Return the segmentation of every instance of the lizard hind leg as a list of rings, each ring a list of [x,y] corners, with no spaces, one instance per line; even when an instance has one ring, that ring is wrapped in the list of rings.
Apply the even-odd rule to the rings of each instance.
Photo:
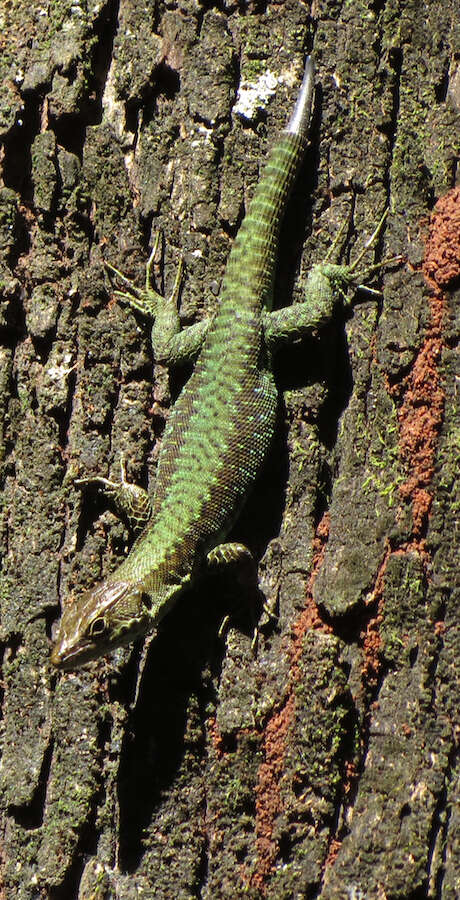
[[[126,292],[115,289],[114,295],[147,318],[153,321],[156,316],[159,306],[165,299],[153,286],[154,279],[152,273],[162,234],[160,229],[156,235],[151,253],[146,265],[145,285],[141,288],[137,287],[133,282],[112,264],[105,262],[105,266],[110,276],[114,276],[126,286]],[[182,260],[181,258],[172,294],[179,293],[182,274]]]
[[[353,284],[355,293],[359,291],[381,297],[381,292],[363,283],[357,283],[362,279],[366,279],[373,273],[390,265],[401,261],[402,257],[398,256],[384,259],[376,263],[364,266],[362,270],[358,272],[358,267],[365,256],[376,243],[381,233],[389,212],[388,206],[380,218],[371,235],[366,241],[355,259],[347,265],[331,265],[329,262],[347,223],[341,227],[329,250],[323,263],[317,267],[336,282],[335,286],[342,296],[345,303],[349,302],[345,292],[349,285]]]
[[[106,263],[107,270],[119,279],[127,287],[126,291],[115,290],[114,293],[117,298],[139,313],[152,324],[151,340],[155,360],[171,367],[188,363],[195,359],[200,350],[209,325],[209,320],[203,320],[182,329],[178,309],[184,272],[184,259],[181,253],[171,294],[165,297],[158,292],[154,286],[153,268],[162,236],[162,232],[158,230],[146,267],[145,284],[143,288],[139,288],[111,264]]]
[[[332,319],[335,309],[339,306],[352,305],[357,302],[357,292],[364,292],[380,298],[381,292],[358,281],[367,277],[373,272],[400,261],[403,257],[395,257],[364,267],[360,272],[356,271],[364,256],[375,243],[380,234],[389,210],[385,210],[372,234],[354,261],[348,265],[335,263],[329,261],[336,248],[344,229],[342,225],[332,244],[325,260],[312,266],[307,276],[304,292],[304,302],[270,312],[263,311],[262,320],[265,340],[269,353],[273,353],[284,343],[291,342],[308,334],[315,334]],[[348,297],[349,287],[353,287],[353,297]]]

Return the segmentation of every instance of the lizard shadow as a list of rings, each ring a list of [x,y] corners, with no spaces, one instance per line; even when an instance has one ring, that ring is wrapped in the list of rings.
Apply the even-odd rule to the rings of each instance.
[[[218,686],[225,646],[218,636],[218,629],[231,599],[239,594],[235,568],[232,573],[210,573],[187,593],[169,613],[147,654],[135,703],[131,708],[121,752],[118,785],[119,811],[119,864],[122,871],[132,872],[140,865],[150,835],[167,834],[180,821],[190,821],[202,804],[196,799],[203,794],[202,769],[209,737],[205,724],[218,699]],[[316,419],[320,441],[328,448],[334,446],[340,415],[353,388],[343,321],[325,328],[319,339],[304,339],[277,357],[275,371],[280,390],[321,383],[326,388],[312,412],[312,418]],[[281,401],[278,428],[264,467],[228,539],[246,542],[257,560],[261,558],[270,540],[280,534],[289,466],[287,439],[288,428],[284,406]],[[299,182],[300,189],[292,199],[283,230],[280,258],[284,261],[277,276],[275,294],[281,306],[290,301],[295,268],[293,260],[298,258],[310,206],[303,198],[312,196],[315,166],[311,165]],[[139,658],[134,654],[124,676],[121,689],[128,703],[135,683]],[[255,624],[246,604],[244,615],[232,616],[232,622],[249,634]],[[261,594],[253,586],[254,602],[261,606]],[[196,820],[196,835],[202,830],[202,820]],[[197,859],[197,878],[202,863]],[[166,795],[168,803],[161,802]]]
[[[135,703],[131,708],[121,752],[118,786],[119,811],[119,863],[122,871],[130,872],[137,869],[145,852],[146,835],[169,830],[176,819],[196,815],[197,795],[203,790],[201,769],[209,736],[205,728],[209,710],[216,705],[225,643],[217,635],[224,616],[239,597],[239,608],[232,609],[232,625],[249,634],[255,625],[251,607],[262,605],[262,594],[254,584],[242,592],[236,565],[207,574],[181,598],[165,619],[147,654]],[[326,448],[334,445],[340,414],[352,389],[352,381],[343,321],[327,328],[319,341],[302,341],[288,357],[277,361],[277,378],[280,388],[321,382],[327,386],[322,400],[313,412],[321,441]],[[284,406],[281,401],[278,429],[265,465],[228,539],[246,542],[256,559],[260,559],[271,539],[280,535],[288,473],[287,424]],[[139,660],[135,653],[122,678],[121,690],[128,705],[132,696]],[[166,809],[160,801],[166,794],[170,799]],[[196,778],[190,781],[190,772],[195,772]],[[331,368],[331,355],[335,361]]]
[[[145,852],[146,833],[169,830],[161,798],[167,793],[175,805],[166,816],[187,818],[187,799],[190,795],[190,817],[195,813],[197,792],[202,791],[201,772],[208,737],[205,722],[216,703],[225,645],[218,632],[225,614],[230,612],[232,625],[250,635],[257,618],[254,607],[262,607],[262,595],[253,581],[242,586],[237,564],[208,572],[182,597],[168,614],[147,653],[136,700],[130,712],[122,747],[118,782],[119,822],[119,864],[122,871],[131,872],[137,869]],[[271,538],[275,536],[282,514],[287,468],[286,444],[280,434],[274,441],[272,453],[228,538],[246,542],[257,559]],[[117,693],[128,706],[139,663],[139,654],[134,654],[118,684]],[[196,784],[190,783],[190,770],[197,773]],[[183,777],[187,779],[187,791],[182,783]]]
[[[209,701],[212,687],[203,676],[203,670],[212,645],[211,624],[203,612],[202,629],[198,634],[196,618],[202,603],[194,590],[190,592],[170,615],[167,624],[157,635],[148,651],[140,682],[138,696],[129,716],[122,746],[118,779],[119,823],[119,866],[122,871],[131,872],[137,869],[145,852],[145,839],[148,831],[159,833],[170,830],[172,823],[165,822],[165,810],[160,811],[162,795],[168,792],[173,799],[175,794],[174,783],[180,791],[181,769],[190,763],[190,755],[199,759],[204,748],[204,739],[199,724],[201,707]],[[195,721],[194,734],[186,734],[191,704],[195,706],[192,717]],[[129,680],[131,688],[136,679],[135,671],[131,671]],[[166,815],[175,818],[178,810],[173,808]],[[132,667],[137,668],[138,659],[133,659]]]

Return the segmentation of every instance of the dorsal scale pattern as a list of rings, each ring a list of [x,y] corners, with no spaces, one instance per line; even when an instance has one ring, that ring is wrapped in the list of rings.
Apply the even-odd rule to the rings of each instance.
[[[192,374],[177,400],[166,427],[160,456],[153,504],[152,525],[138,541],[118,574],[150,581],[153,567],[163,571],[180,565],[181,573],[226,535],[261,466],[272,440],[276,418],[277,394],[272,373],[266,366],[260,314],[263,306],[270,309],[279,229],[287,195],[295,178],[303,155],[306,137],[285,132],[273,150],[230,254],[222,287],[219,306]],[[241,428],[241,421],[252,425]]]
[[[304,154],[313,92],[313,64],[308,59],[296,106],[287,126],[270,157],[229,256],[217,310],[208,329],[192,375],[178,398],[167,423],[160,454],[151,520],[124,562],[104,581],[65,608],[51,660],[62,668],[73,668],[153,629],[192,579],[207,552],[215,551],[214,560],[261,466],[272,440],[276,419],[277,393],[264,340],[261,312],[271,309],[279,227],[287,198]]]

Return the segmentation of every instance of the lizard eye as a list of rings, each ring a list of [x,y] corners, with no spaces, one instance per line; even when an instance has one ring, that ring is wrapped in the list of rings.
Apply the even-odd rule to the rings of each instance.
[[[92,638],[97,638],[101,636],[106,632],[107,628],[106,623],[103,617],[97,617],[89,626],[88,631],[88,635]]]

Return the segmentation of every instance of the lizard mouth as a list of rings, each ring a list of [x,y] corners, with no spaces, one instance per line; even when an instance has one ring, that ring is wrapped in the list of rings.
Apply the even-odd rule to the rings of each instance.
[[[108,636],[104,639],[100,634],[97,640],[92,640],[88,638],[76,645],[63,636],[61,640],[56,643],[51,652],[50,661],[56,668],[62,671],[73,671],[100,659],[100,657],[116,649],[130,644],[147,633],[151,633],[152,629],[147,627],[146,621],[142,620],[134,625],[126,626],[121,629],[115,638]]]
[[[109,580],[99,584],[95,589],[86,592],[79,601],[72,602],[64,608],[56,639],[50,658],[53,665],[62,670],[76,669],[118,647],[126,645],[151,629],[152,624],[142,589],[139,585],[122,580],[113,581]]]

